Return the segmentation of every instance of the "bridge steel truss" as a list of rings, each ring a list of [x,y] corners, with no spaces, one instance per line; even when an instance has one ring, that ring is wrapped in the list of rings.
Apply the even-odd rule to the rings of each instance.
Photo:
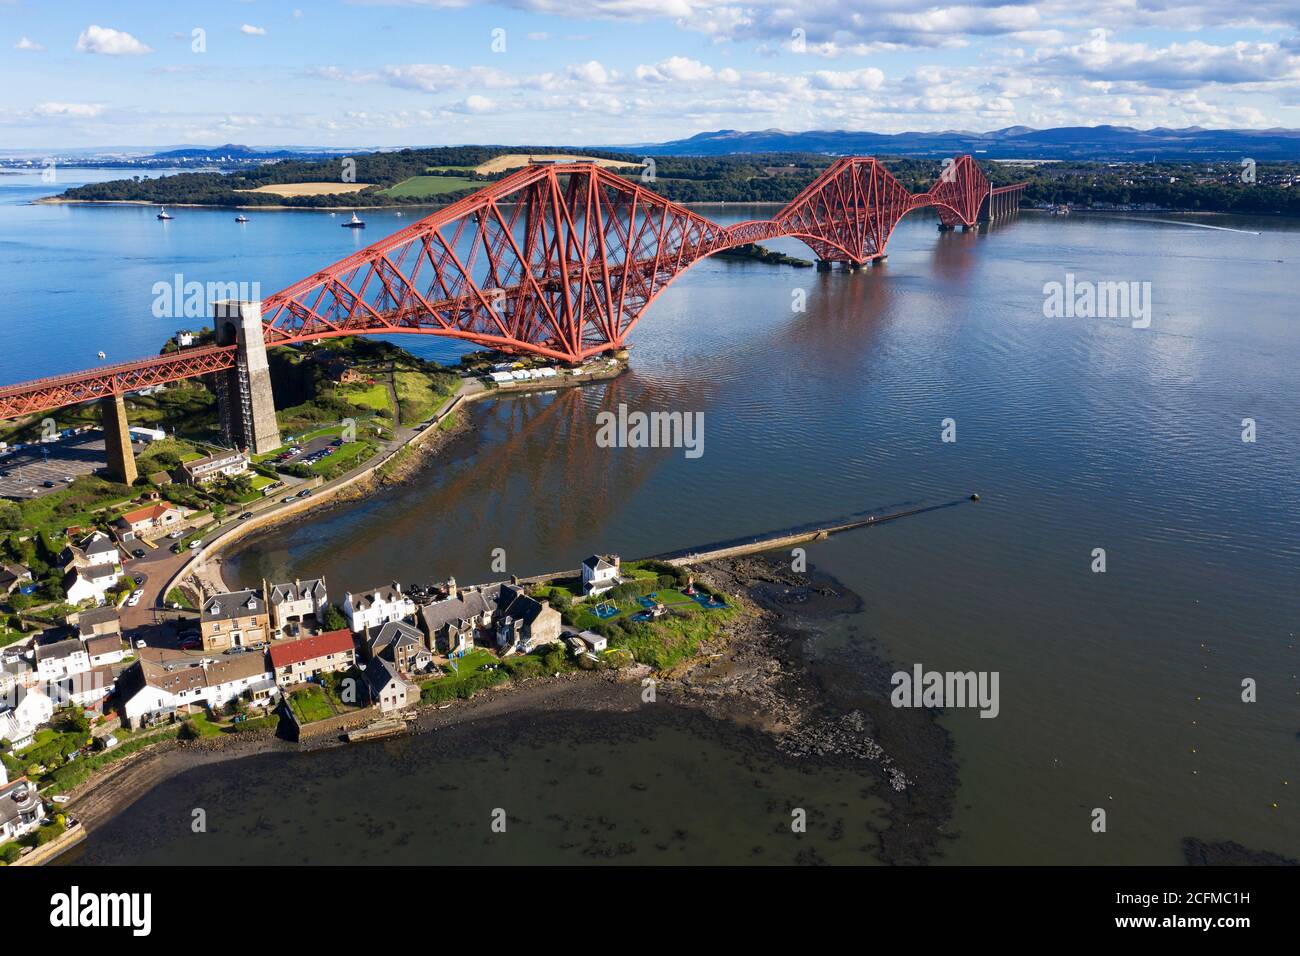
[[[263,300],[262,313],[267,347],[348,335],[409,333],[445,336],[486,347],[573,363],[625,346],[628,335],[655,299],[692,264],[723,249],[780,237],[801,239],[822,261],[860,265],[884,256],[895,225],[911,210],[934,206],[943,226],[971,225],[1018,202],[1023,185],[994,190],[971,156],[947,162],[940,178],[926,193],[911,194],[876,158],[841,157],[773,218],[724,227],[594,163],[531,164]],[[0,388],[0,420],[231,368],[236,362],[235,346],[195,349]]]

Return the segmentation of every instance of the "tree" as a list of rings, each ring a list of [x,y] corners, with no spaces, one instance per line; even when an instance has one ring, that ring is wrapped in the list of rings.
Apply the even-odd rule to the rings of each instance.
[[[326,630],[340,630],[350,627],[346,617],[343,613],[336,605],[330,604],[327,608],[325,612],[323,624]]]
[[[22,529],[22,510],[16,502],[5,499],[0,501],[0,531],[10,531]]]

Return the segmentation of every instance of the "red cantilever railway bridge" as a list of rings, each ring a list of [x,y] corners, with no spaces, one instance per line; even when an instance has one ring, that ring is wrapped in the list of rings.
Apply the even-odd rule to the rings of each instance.
[[[655,298],[692,264],[721,250],[780,237],[800,238],[825,262],[861,264],[883,257],[895,224],[912,209],[936,206],[943,227],[972,226],[984,215],[998,217],[1016,206],[1025,184],[994,188],[969,155],[948,162],[938,182],[925,193],[912,194],[874,158],[840,158],[773,218],[724,227],[594,163],[532,164],[265,299],[261,304],[265,345],[283,345],[345,335],[415,333],[455,338],[492,348],[574,362],[621,347]],[[236,345],[198,348],[0,388],[0,420],[233,368]]]

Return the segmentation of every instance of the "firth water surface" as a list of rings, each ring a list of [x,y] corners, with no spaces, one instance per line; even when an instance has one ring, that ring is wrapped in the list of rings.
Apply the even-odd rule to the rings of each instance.
[[[839,709],[889,689],[868,685],[854,664],[869,647],[903,668],[1000,672],[1000,716],[955,710],[941,718],[953,737],[961,782],[945,862],[1179,863],[1187,835],[1300,857],[1300,459],[1300,329],[1294,315],[1300,224],[1278,220],[1194,219],[1242,232],[1100,215],[1052,218],[1030,213],[983,232],[937,235],[934,219],[915,213],[895,231],[887,264],[852,275],[716,260],[697,265],[658,300],[633,334],[632,373],[601,387],[480,404],[471,411],[475,431],[405,485],[253,538],[226,562],[228,580],[325,574],[334,595],[390,581],[489,580],[492,549],[504,547],[512,574],[571,567],[593,550],[646,555],[882,507],[944,501],[979,491],[982,501],[813,545],[809,559],[863,596],[865,610],[826,625],[805,650]],[[190,807],[224,819],[221,861],[471,860],[790,861],[812,846],[822,859],[868,862],[879,808],[865,776],[809,769],[779,757],[758,738],[687,714],[559,717],[319,754],[259,757],[192,771],[164,784],[88,841],[86,859],[109,862],[191,860]],[[411,221],[416,212],[366,211],[367,231],[342,230],[325,212],[254,212],[242,227],[228,210],[181,210],[161,224],[150,207],[28,206],[24,200],[50,190],[31,178],[0,177],[2,382],[14,381],[150,353],[182,322],[152,316],[157,281],[259,281],[265,295]],[[623,403],[634,409],[704,412],[704,452],[597,448],[595,414]],[[1151,282],[1153,310],[1149,329],[1118,318],[1044,318],[1044,283],[1077,280]],[[487,814],[504,793],[528,803],[510,850],[488,845]],[[431,357],[455,357],[447,343],[406,335],[398,343]],[[791,841],[789,807],[810,807],[809,843]],[[706,209],[721,222],[770,215],[765,209]],[[1107,810],[1107,833],[1089,829],[1096,807]],[[1243,679],[1257,681],[1258,703],[1242,702]],[[1106,549],[1106,573],[1091,572],[1095,548]],[[1242,442],[1244,418],[1255,419],[1258,441]],[[955,420],[956,442],[941,442],[943,420]],[[796,241],[773,246],[806,257]]]

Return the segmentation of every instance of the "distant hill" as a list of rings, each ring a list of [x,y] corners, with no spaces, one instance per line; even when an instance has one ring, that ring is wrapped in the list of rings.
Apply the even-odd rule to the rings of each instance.
[[[957,130],[890,134],[841,130],[794,132],[776,129],[757,131],[721,130],[701,133],[686,139],[628,147],[639,153],[655,155],[710,156],[775,152],[788,153],[811,152],[837,154],[944,156],[969,152],[983,158],[1018,158],[1120,161],[1171,159],[1234,161],[1245,156],[1259,160],[1300,160],[1300,130],[1268,129],[1211,130],[1198,127],[1141,130],[1129,127],[1104,125],[1042,129],[1014,126],[982,133]]]
[[[337,151],[325,149],[265,149],[233,144],[214,147],[184,146],[151,154],[147,159],[164,161],[181,160],[209,160],[214,161],[240,159],[269,160],[274,159],[306,159],[311,157],[332,155]]]

